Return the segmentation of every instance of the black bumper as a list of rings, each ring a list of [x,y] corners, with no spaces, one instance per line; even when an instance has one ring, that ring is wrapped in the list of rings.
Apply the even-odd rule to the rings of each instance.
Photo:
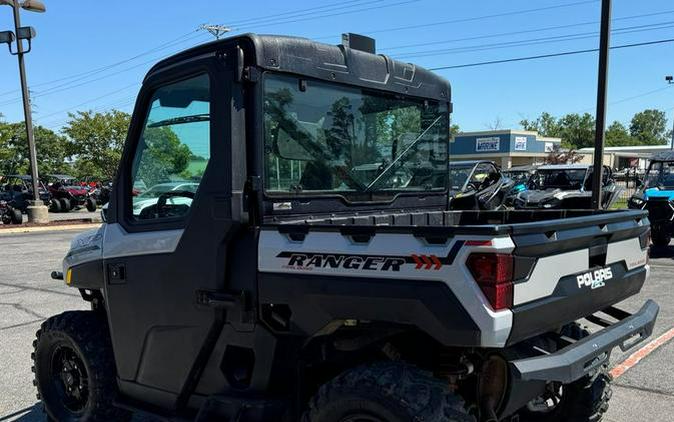
[[[608,361],[611,352],[617,345],[624,352],[638,344],[651,335],[660,308],[653,300],[648,300],[638,312],[628,316],[609,326],[552,354],[512,361],[513,375],[518,379],[524,381],[556,381],[567,384],[582,377]]]

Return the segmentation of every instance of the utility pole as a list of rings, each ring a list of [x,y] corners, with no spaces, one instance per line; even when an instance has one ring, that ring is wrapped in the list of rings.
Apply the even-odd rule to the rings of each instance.
[[[209,24],[203,24],[199,26],[199,29],[208,31],[210,33],[217,39],[221,39],[219,38],[226,33],[231,31],[231,28],[227,27],[223,25]]]
[[[594,153],[592,187],[592,201],[591,205],[593,209],[600,209],[602,201],[602,182],[604,139],[604,135],[606,119],[606,109],[608,74],[611,19],[611,0],[602,0],[601,17],[600,46],[599,54],[598,73],[595,138]]]
[[[28,222],[45,223],[49,221],[48,214],[48,210],[40,198],[39,185],[39,177],[37,163],[37,155],[33,130],[31,107],[29,92],[27,84],[24,60],[24,55],[30,51],[31,40],[35,35],[35,30],[31,27],[22,27],[20,21],[20,8],[36,12],[45,12],[45,7],[40,1],[32,0],[27,0],[20,4],[18,0],[0,0],[0,5],[8,5],[12,7],[15,32],[9,39],[10,53],[17,56],[18,60],[24,112],[24,117],[25,127],[29,150],[30,168],[32,182],[33,198],[28,207]],[[16,53],[11,51],[11,42],[15,33],[16,39]],[[24,51],[23,44],[23,40],[27,40],[29,45],[29,51]]]
[[[672,132],[671,134],[672,138],[670,144],[670,149],[674,151],[674,113],[673,111],[672,122]],[[670,85],[674,84],[674,77],[671,75],[667,75],[665,78],[666,82]]]

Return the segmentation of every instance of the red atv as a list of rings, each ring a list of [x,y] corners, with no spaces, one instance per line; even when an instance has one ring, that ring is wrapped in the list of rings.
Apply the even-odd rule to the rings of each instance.
[[[51,197],[50,212],[68,212],[74,209],[79,209],[85,206],[88,211],[92,212],[96,211],[97,207],[95,200],[91,197],[87,188],[80,186],[74,177],[63,175],[46,175],[44,179],[52,198]]]

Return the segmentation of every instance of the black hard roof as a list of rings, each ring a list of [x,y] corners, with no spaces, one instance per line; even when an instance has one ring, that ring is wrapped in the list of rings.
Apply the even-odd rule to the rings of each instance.
[[[148,77],[157,71],[194,57],[211,54],[229,47],[239,46],[244,50],[246,64],[257,66],[264,70],[296,74],[329,81],[340,82],[374,89],[378,89],[442,101],[448,101],[451,97],[451,89],[448,81],[430,71],[415,65],[394,60],[384,55],[373,54],[338,45],[324,44],[304,38],[286,36],[246,34],[214,41],[191,48],[160,61],[148,73]]]
[[[663,151],[655,153],[650,157],[651,161],[673,161],[674,163],[674,150],[669,150],[671,151]]]

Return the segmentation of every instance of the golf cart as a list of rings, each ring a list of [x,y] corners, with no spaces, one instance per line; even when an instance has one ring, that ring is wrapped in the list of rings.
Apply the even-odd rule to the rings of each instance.
[[[339,47],[296,37],[248,34],[206,43],[163,60],[151,69],[140,88],[104,223],[97,229],[76,235],[55,278],[78,291],[92,309],[63,312],[44,321],[36,335],[32,357],[36,388],[49,418],[59,421],[128,421],[135,410],[172,420],[345,422],[350,421],[407,421],[459,422],[494,421],[525,413],[528,420],[549,421],[551,414],[569,415],[576,421],[597,421],[606,410],[611,392],[607,364],[612,350],[634,348],[651,334],[659,307],[649,300],[632,314],[613,306],[640,291],[648,276],[647,213],[641,210],[449,211],[448,163],[451,92],[448,81],[418,66],[374,54],[374,40],[348,33]],[[156,199],[135,194],[140,181],[149,189],[170,180],[186,180],[199,186],[164,190]],[[604,325],[591,334],[574,321],[590,317]]]
[[[540,165],[528,181],[528,190],[518,193],[513,202],[516,209],[591,209],[592,166],[582,164]],[[608,209],[618,198],[623,189],[613,181],[610,167],[604,165],[602,183],[603,183],[601,205],[603,209]]]
[[[511,180],[503,176],[498,168],[492,161],[480,160],[476,161],[458,161],[450,162],[449,169],[450,199],[449,207],[453,210],[493,210],[501,208],[504,200],[511,190],[514,184]]]
[[[66,175],[50,174],[43,177],[43,179],[47,186],[52,198],[49,210],[52,212],[68,212],[74,209],[84,207],[91,212],[96,211],[97,207],[95,199],[91,198],[88,189],[80,185],[74,177]]]
[[[663,247],[669,245],[674,227],[674,151],[664,151],[655,154],[651,157],[650,162],[643,185],[628,201],[628,207],[632,209],[644,209],[649,211],[649,217],[652,227],[652,241],[655,246]]]

